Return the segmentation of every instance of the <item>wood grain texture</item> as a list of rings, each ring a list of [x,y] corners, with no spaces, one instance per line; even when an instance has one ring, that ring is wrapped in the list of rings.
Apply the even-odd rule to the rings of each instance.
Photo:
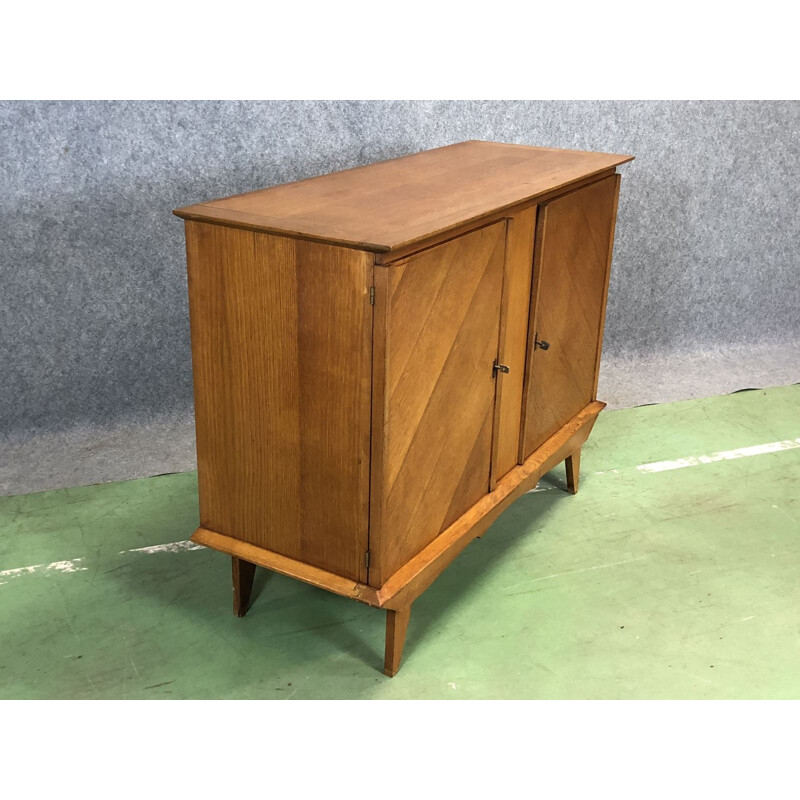
[[[201,522],[191,539],[232,556],[235,613],[246,613],[257,565],[387,611],[385,673],[394,676],[400,664],[412,604],[473,538],[484,533],[501,512],[559,462],[566,461],[568,490],[578,490],[581,449],[603,404],[595,401],[619,184],[614,168],[632,157],[481,142],[467,142],[391,161],[177,210],[186,223]]]
[[[581,452],[579,448],[566,458],[565,462],[568,491],[572,494],[576,494],[579,487],[580,463]]]
[[[384,403],[373,412],[379,417],[373,425],[373,460],[370,586],[381,586],[381,582],[426,545],[488,491],[495,392],[492,366],[497,354],[506,224],[498,223],[429,250],[383,271],[387,279],[376,282],[376,327],[374,352],[382,361],[374,366],[375,393]]]
[[[599,413],[605,407],[604,403],[595,401],[591,403],[551,437],[521,465],[516,467],[500,480],[495,490],[486,495],[425,548],[388,579],[377,592],[378,606],[388,608],[404,608],[421,595],[469,543],[474,538],[483,534],[500,514],[515,500],[525,492],[534,487],[541,477],[582,445],[588,437]]]
[[[410,618],[410,604],[400,609],[387,611],[384,672],[387,676],[392,677],[396,674],[399,668]]]
[[[521,457],[528,456],[593,399],[597,354],[617,187],[616,177],[612,176],[565,195],[540,207],[534,267],[534,290],[532,320],[529,332],[527,377],[524,395],[524,414]],[[549,349],[535,346],[536,338],[549,344]]]
[[[313,566],[299,560],[287,557],[253,544],[200,527],[191,535],[191,541],[281,574],[375,607],[380,607],[377,591],[364,584]]]
[[[252,563],[234,556],[232,556],[232,570],[233,600],[234,614],[238,617],[244,617],[249,607],[254,579],[256,565]]]
[[[372,256],[358,251],[201,223],[187,222],[187,249],[195,399],[201,526],[355,580],[365,580],[368,520],[372,310],[368,293],[372,269]]]
[[[520,212],[508,221],[498,361],[509,367],[509,374],[498,373],[496,408],[494,424],[491,489],[495,488],[497,480],[518,464],[524,379],[525,373],[529,314],[531,302],[531,279],[537,207],[533,206]]]
[[[605,323],[613,250],[621,176],[617,174],[613,176],[615,184],[611,224],[611,232],[609,238],[603,293],[595,362],[594,379],[592,394],[592,399],[597,399],[597,392],[604,334]]]
[[[595,401],[591,403],[570,421],[522,464],[513,469],[499,481],[496,489],[482,498],[419,553],[386,580],[380,589],[347,579],[249,543],[199,527],[192,536],[191,541],[374,607],[399,610],[407,608],[421,595],[472,539],[483,534],[500,514],[516,499],[535,485],[543,475],[580,448],[587,439],[604,403]]]
[[[631,160],[632,156],[470,141],[306,180],[177,209],[174,213],[184,218],[230,225],[387,253],[462,226],[480,221],[482,217],[563,188],[578,180],[594,175]]]
[[[387,353],[388,321],[391,271],[385,268],[373,267],[373,289],[374,293],[373,330],[372,398],[369,525],[370,566],[366,581],[370,586],[380,586],[381,576],[379,553],[382,539],[384,500],[384,470],[386,438],[387,404]]]
[[[528,199],[486,214],[465,224],[461,224],[442,230],[420,239],[416,239],[385,252],[379,251],[374,252],[375,264],[379,266],[388,266],[407,257],[471,232],[477,228],[514,217],[534,205],[554,199],[576,189],[615,174],[613,167],[576,180],[555,190],[536,195],[534,199]]]

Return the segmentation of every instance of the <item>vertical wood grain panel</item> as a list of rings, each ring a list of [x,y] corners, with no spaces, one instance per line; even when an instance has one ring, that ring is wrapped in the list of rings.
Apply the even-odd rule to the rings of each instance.
[[[510,369],[509,374],[497,373],[497,394],[492,463],[492,490],[497,480],[518,464],[523,391],[528,335],[528,326],[531,296],[531,279],[537,208],[533,206],[519,212],[508,220],[506,253],[498,360]]]
[[[366,579],[364,556],[367,544],[369,488],[369,439],[372,313],[369,303],[372,257],[359,251],[201,223],[187,222],[187,249],[195,395],[201,526],[356,580]]]
[[[534,291],[532,321],[530,328],[521,457],[526,457],[592,401],[594,395],[597,356],[605,300],[604,296],[618,185],[617,176],[611,176],[540,206],[534,267]],[[534,348],[534,338],[537,334],[539,339],[549,342],[549,349]]]
[[[615,183],[615,187],[612,212],[611,227],[606,264],[602,306],[599,327],[594,379],[592,394],[592,399],[596,401],[603,341],[610,277],[616,223],[621,176],[617,174],[613,176]]]
[[[503,221],[420,253],[384,269],[387,278],[376,282],[376,322],[384,326],[382,334],[376,330],[376,354],[384,352],[382,402],[382,423],[372,429],[382,436],[379,475],[373,472],[372,503],[381,505],[371,513],[381,523],[370,530],[373,566],[370,571],[370,585],[378,586],[488,491],[495,392],[492,366],[497,353],[506,225]],[[375,380],[379,379],[380,366],[375,366]]]
[[[391,269],[384,267],[373,266],[374,300],[372,358],[372,400],[370,474],[369,535],[369,545],[371,557],[367,580],[370,586],[381,586],[381,561],[380,557],[383,527],[384,488],[384,453],[387,435],[388,408],[386,399],[387,385],[387,343]]]

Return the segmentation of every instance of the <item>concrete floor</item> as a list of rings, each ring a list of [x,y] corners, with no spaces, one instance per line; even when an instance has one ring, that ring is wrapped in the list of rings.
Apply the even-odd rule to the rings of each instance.
[[[799,698],[800,690],[800,386],[789,386],[707,399],[603,412],[583,453],[581,490],[574,498],[563,492],[563,465],[509,509],[481,539],[473,542],[413,608],[403,665],[394,680],[381,675],[384,613],[260,569],[254,606],[244,620],[232,616],[228,558],[184,543],[197,524],[195,473],[189,473],[0,498],[0,698]]]

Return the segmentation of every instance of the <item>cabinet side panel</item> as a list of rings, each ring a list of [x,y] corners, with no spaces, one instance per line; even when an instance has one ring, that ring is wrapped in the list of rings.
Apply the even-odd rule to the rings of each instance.
[[[522,456],[526,457],[592,401],[595,389],[596,364],[607,283],[608,258],[616,202],[617,176],[611,176],[541,206],[534,265],[534,308],[530,331]],[[533,346],[536,338],[548,344],[546,348]]]
[[[604,333],[608,294],[616,224],[621,176],[618,174],[614,175],[615,185],[608,250],[606,264],[602,309],[599,326],[599,331],[595,364],[595,369],[592,399],[597,400],[597,391]]]
[[[376,291],[376,303],[386,302],[385,313],[376,305],[376,320],[385,318],[382,466],[379,481],[373,481],[373,503],[381,503],[380,526],[369,533],[373,557],[369,582],[378,586],[488,492],[495,393],[492,365],[497,353],[506,225],[503,221],[439,246],[387,268],[387,286]]]
[[[393,270],[385,267],[373,266],[374,301],[372,356],[372,409],[371,430],[369,532],[370,565],[368,575],[368,584],[379,588],[382,583],[381,564],[384,494],[384,450],[387,438],[388,407],[387,402],[387,352],[389,296]]]
[[[508,374],[497,373],[497,412],[495,416],[494,449],[492,461],[492,489],[496,481],[518,464],[523,386],[525,372],[531,290],[531,281],[537,207],[533,206],[518,213],[509,219],[503,292],[500,339],[498,358],[501,363],[509,367]]]
[[[201,526],[359,581],[365,578],[364,554],[367,540],[371,350],[371,313],[368,290],[372,257],[362,252],[208,224],[188,222],[186,227],[194,378]]]

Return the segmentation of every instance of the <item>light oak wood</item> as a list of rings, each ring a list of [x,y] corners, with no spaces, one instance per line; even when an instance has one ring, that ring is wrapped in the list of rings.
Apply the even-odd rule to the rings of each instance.
[[[478,227],[509,219],[531,208],[538,203],[542,203],[561,196],[565,193],[565,188],[559,188],[502,208],[486,214],[479,219],[444,229],[422,239],[416,239],[387,251],[374,251],[375,264],[379,266],[392,266],[395,262],[434,246],[451,240],[474,230]],[[616,174],[614,169],[610,168],[592,174],[570,184],[569,191],[594,182],[600,179]]]
[[[527,457],[575,414],[593,399],[599,333],[602,316],[610,239],[613,235],[614,210],[618,183],[614,176],[575,191],[540,207],[534,270],[534,295],[528,346],[528,381],[525,397],[522,456]]]
[[[592,399],[597,399],[597,391],[602,351],[610,278],[614,239],[618,207],[618,202],[621,176],[617,174],[612,177],[615,182],[613,205],[611,213],[611,233],[609,237],[606,261],[605,275],[597,342],[597,348],[595,360],[594,379],[592,393]]]
[[[387,429],[387,389],[388,331],[391,271],[383,268],[373,267],[373,344],[372,391],[370,505],[369,534],[370,547],[380,551],[381,530],[383,530],[385,450]],[[381,582],[381,567],[377,557],[368,570],[367,583],[378,587]]]
[[[470,141],[301,181],[178,209],[175,213],[183,218],[214,222],[349,246],[377,252],[390,252],[457,227],[478,222],[485,215],[523,203],[629,161],[632,156],[534,147],[490,142]]]
[[[491,489],[495,488],[497,480],[520,462],[518,456],[528,334],[534,237],[538,207],[533,205],[508,220],[506,252],[498,361],[509,368],[509,373],[497,373],[496,412],[494,422]]]
[[[249,608],[256,566],[257,565],[232,555],[233,606],[235,615],[239,617],[244,617]]]
[[[420,553],[389,578],[378,591],[377,598],[379,606],[390,608],[402,608],[425,591],[436,578],[473,539],[483,534],[504,510],[523,493],[535,487],[540,478],[583,444],[589,435],[599,412],[606,406],[603,402],[593,402],[564,426],[523,464],[513,469],[499,481],[496,489],[484,497]]]
[[[275,572],[327,590],[333,593],[356,600],[375,607],[380,607],[380,602],[376,590],[364,584],[318,568],[299,560],[287,557],[253,544],[200,527],[191,535],[191,541],[211,548],[268,569]]]
[[[372,270],[371,257],[367,253],[189,221],[186,226],[201,526],[357,580],[366,580],[365,556],[368,536],[372,310],[368,296]]]
[[[376,339],[385,339],[375,350],[386,360],[374,373],[373,384],[383,383],[376,395],[383,397],[383,408],[373,408],[382,457],[379,473],[373,475],[371,504],[376,510],[370,534],[370,585],[377,586],[489,491],[492,432],[495,397],[494,363],[497,352],[506,232],[505,223],[497,223],[417,255],[389,269],[387,285],[376,292],[376,319],[384,321],[385,329],[375,331]]]
[[[580,458],[580,448],[567,457],[565,462],[568,491],[572,494],[576,494],[579,486]]]
[[[387,610],[387,617],[385,650],[384,671],[387,676],[392,677],[396,674],[399,668],[409,622],[411,606],[409,605],[396,610],[391,609]]]
[[[614,168],[631,157],[469,141],[406,158],[178,210],[186,224],[201,523],[191,540],[231,555],[236,615],[247,613],[257,565],[387,611],[384,671],[389,677],[398,671],[413,602],[476,536],[480,536],[511,503],[563,460],[570,493],[578,490],[581,450],[602,407],[596,392],[619,184]]]
[[[534,487],[544,474],[576,452],[587,439],[604,403],[596,401],[586,407],[522,464],[514,468],[499,481],[495,490],[486,495],[413,558],[387,579],[379,589],[353,581],[237,539],[199,527],[191,537],[192,541],[287,576],[377,608],[401,609],[410,606],[472,540],[486,532],[495,519],[517,498]]]

